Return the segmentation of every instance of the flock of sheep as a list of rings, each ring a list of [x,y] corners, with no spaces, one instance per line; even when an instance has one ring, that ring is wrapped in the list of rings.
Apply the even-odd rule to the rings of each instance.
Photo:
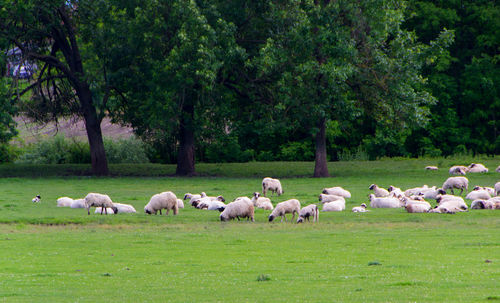
[[[270,222],[279,217],[287,221],[286,214],[292,214],[292,220],[298,215],[297,223],[309,221],[312,216],[313,222],[319,221],[319,209],[317,204],[311,204],[301,208],[300,200],[290,199],[279,203],[274,207],[270,199],[266,197],[268,191],[278,196],[284,193],[279,179],[265,178],[262,181],[262,190],[263,198],[258,191],[254,193],[251,199],[247,197],[239,197],[227,204],[222,196],[208,196],[203,192],[199,194],[186,193],[183,201],[170,191],[153,195],[144,208],[145,214],[162,214],[162,209],[166,209],[166,216],[172,210],[174,215],[178,214],[179,208],[184,208],[184,201],[189,199],[189,204],[197,209],[216,210],[220,212],[219,217],[221,221],[245,218],[254,222],[254,209],[259,208],[271,211],[268,217]],[[475,186],[472,191],[468,193],[469,183],[465,176],[454,176],[447,179],[440,188],[425,185],[404,190],[391,185],[387,190],[372,183],[368,188],[374,192],[369,195],[370,208],[397,208],[404,207],[409,213],[453,213],[467,211],[469,207],[463,198],[454,194],[454,189],[460,189],[462,194],[464,190],[468,192],[465,198],[472,201],[470,208],[475,209],[500,209],[500,181],[492,187]],[[85,208],[90,216],[90,207],[96,207],[95,213],[114,213],[136,213],[135,208],[131,205],[112,202],[108,195],[96,193],[89,193],[85,198],[74,200],[68,197],[57,198],[57,207]],[[346,206],[346,199],[351,198],[350,192],[340,187],[323,188],[319,197],[322,207],[322,211],[344,211]],[[484,165],[474,163],[468,166],[454,166],[450,168],[449,173],[463,175],[476,172],[487,172],[488,170]],[[364,203],[359,206],[352,208],[352,212],[368,212],[367,205]],[[426,199],[434,199],[437,205],[433,208]],[[32,201],[40,202],[41,198],[38,194]],[[436,170],[435,166],[429,166],[425,169]],[[500,166],[495,170],[500,172]],[[451,190],[451,195],[446,193]]]

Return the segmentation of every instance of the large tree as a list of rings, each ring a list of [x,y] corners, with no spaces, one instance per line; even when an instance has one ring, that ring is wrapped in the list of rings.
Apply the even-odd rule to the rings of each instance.
[[[0,14],[0,39],[2,46],[10,48],[20,48],[23,60],[35,64],[38,68],[35,72],[31,81],[25,86],[19,87],[11,97],[18,102],[24,101],[28,108],[32,109],[27,114],[40,121],[55,120],[61,115],[76,115],[84,118],[90,148],[92,168],[94,175],[108,175],[108,167],[103,142],[100,124],[105,114],[103,106],[111,93],[111,88],[107,87],[107,95],[101,94],[102,98],[98,100],[99,90],[106,86],[102,84],[104,70],[96,68],[91,72],[87,63],[88,58],[93,58],[93,49],[82,45],[79,35],[86,22],[81,16],[85,9],[94,9],[81,1],[51,0],[34,0],[20,1],[2,0]]]

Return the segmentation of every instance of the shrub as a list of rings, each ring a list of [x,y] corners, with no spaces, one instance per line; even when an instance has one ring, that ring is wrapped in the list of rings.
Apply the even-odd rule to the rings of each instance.
[[[279,160],[286,161],[310,161],[314,160],[314,148],[311,143],[305,142],[290,142],[282,146],[280,151]]]

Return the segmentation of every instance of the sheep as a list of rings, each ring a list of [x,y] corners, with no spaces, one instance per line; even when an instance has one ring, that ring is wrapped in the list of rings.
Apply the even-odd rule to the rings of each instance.
[[[156,215],[159,210],[161,216],[162,214],[162,209],[166,209],[166,216],[172,208],[174,216],[178,214],[178,210],[177,197],[173,192],[167,191],[168,192],[163,192],[152,196],[148,204],[145,205],[144,210],[146,214],[154,214]]]
[[[85,208],[85,199],[77,199],[72,202],[70,207],[73,208]]]
[[[300,204],[299,200],[295,199],[291,199],[280,203],[278,203],[268,218],[269,222],[273,221],[275,217],[280,216],[281,216],[281,222],[283,222],[283,217],[285,218],[285,222],[287,221],[286,216],[287,213],[292,213],[292,220],[294,220],[295,214],[295,213],[299,214],[300,210]]]
[[[484,190],[488,192],[490,196],[495,196],[495,189],[491,187],[486,187],[476,186],[472,189],[475,190]]]
[[[101,212],[101,216],[102,214],[103,209],[104,211],[107,216],[108,212],[108,208],[111,208],[116,215],[118,209],[114,206],[112,201],[108,195],[96,193],[89,193],[84,199],[84,205],[88,212],[88,215],[90,215],[90,207],[102,207]]]
[[[236,218],[240,221],[240,217],[245,218],[254,222],[254,208],[253,204],[249,198],[245,197],[236,198],[233,202],[229,203],[221,213],[219,217],[222,222],[232,220]]]
[[[132,205],[119,203],[113,203],[113,205],[117,208],[117,212],[115,213],[136,213],[136,210]]]
[[[468,172],[473,173],[485,173],[489,171],[483,164],[482,164],[473,163],[468,166]]]
[[[464,189],[468,192],[468,179],[465,177],[450,177],[443,183],[442,188],[445,192],[446,191],[451,188],[451,193],[454,194],[453,188],[460,189],[461,189],[461,191],[460,195],[462,194]]]
[[[256,192],[255,191],[251,200],[253,204],[255,207],[267,210],[273,210],[274,208],[272,204],[270,199],[265,197],[260,197],[260,193]]]
[[[383,188],[378,187],[376,184],[371,184],[369,187],[370,190],[373,190],[376,197],[387,197],[389,196],[389,192]]]
[[[324,188],[322,191],[323,194],[334,195],[341,196],[345,198],[351,198],[351,193],[341,187],[333,187],[329,188]]]
[[[421,186],[423,187],[418,187],[412,188],[405,190],[404,195],[407,196],[417,195],[421,192],[426,190],[430,188],[426,185]]]
[[[221,202],[225,202],[225,199],[221,196],[216,197],[212,197],[204,196],[206,197],[199,198],[192,200],[191,205],[196,208],[201,209],[201,205],[204,205],[203,208],[206,208],[214,203],[225,206],[225,204]]]
[[[70,207],[74,200],[72,198],[66,197],[61,197],[57,199],[57,207]]]
[[[184,204],[183,200],[179,199],[177,199],[177,204],[179,209],[182,208],[184,208]]]
[[[456,212],[453,207],[451,210],[444,206],[437,206],[432,209],[429,210],[428,213],[440,213],[451,214],[455,214]]]
[[[284,193],[284,192],[281,185],[280,180],[267,177],[262,180],[262,192],[265,197],[268,190],[269,190],[274,194],[276,193],[278,197]]]
[[[322,208],[322,211],[325,212],[339,212],[345,210],[345,200],[336,200],[338,201],[329,202],[324,204]]]
[[[32,200],[33,203],[37,203],[41,202],[41,197],[42,196],[39,195],[35,196]]]
[[[495,170],[495,171],[500,173],[500,164]]]
[[[431,206],[430,203],[429,203],[423,199],[419,196],[416,196],[414,200],[412,197],[403,197],[399,200],[404,204],[405,207],[411,204],[422,204],[426,205],[430,210]]]
[[[449,173],[451,175],[465,175],[468,171],[469,170],[468,167],[464,166],[452,166],[451,168],[450,166]]]
[[[396,198],[386,197],[377,197],[373,194],[370,194],[369,197],[370,203],[370,207],[375,208],[398,208],[402,206],[400,200]]]
[[[404,192],[399,188],[391,185],[388,189],[389,193],[389,197],[397,197],[404,196]]]
[[[362,203],[361,205],[357,207],[353,207],[352,210],[352,212],[367,212],[370,211],[365,208],[367,207],[365,203]]]
[[[202,202],[196,207],[199,209],[214,210],[218,210],[221,212],[225,209],[226,205],[224,202],[216,200],[208,200],[203,202]]]
[[[427,166],[426,165],[425,170],[434,170],[432,171],[437,170],[438,170],[438,167],[436,166]]]
[[[196,194],[186,193],[184,196],[183,200],[185,200],[189,199],[189,205],[190,203],[191,205],[194,200],[206,197],[206,195],[203,191],[201,194]]]
[[[492,201],[480,199],[476,200],[474,200],[471,204],[471,209],[495,209],[495,203]]]
[[[467,204],[464,202],[463,198],[451,195],[439,195],[436,200],[439,206],[447,207],[448,210],[455,211],[466,211],[468,208]]]
[[[476,200],[480,199],[487,200],[491,198],[491,197],[488,191],[487,190],[479,189],[478,190],[474,190],[467,194],[465,198],[466,199],[472,200]]]
[[[345,200],[344,197],[335,195],[320,194],[319,197],[319,201],[323,203],[323,204],[325,203],[337,201],[343,201],[344,205],[345,204]]]
[[[500,182],[496,182],[498,183],[495,183],[494,187],[495,193],[495,195],[500,195]]]
[[[424,213],[428,212],[431,208],[430,204],[426,203],[408,203],[405,208],[408,213]]]
[[[103,207],[96,207],[94,214],[95,213],[102,213],[104,211]],[[111,208],[106,208],[105,211],[109,213],[114,213],[114,210]]]
[[[305,220],[310,221],[310,217],[312,216],[313,218],[313,222],[319,222],[319,213],[317,205],[313,204],[303,207],[299,212],[299,216],[297,220],[297,223],[301,223],[305,221]]]

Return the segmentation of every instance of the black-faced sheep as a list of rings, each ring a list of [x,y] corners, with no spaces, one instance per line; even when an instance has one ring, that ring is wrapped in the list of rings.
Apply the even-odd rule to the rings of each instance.
[[[389,195],[389,191],[386,190],[386,189],[378,187],[376,184],[371,184],[369,187],[369,189],[374,191],[374,195],[377,197],[388,197]]]
[[[351,193],[341,187],[332,187],[330,188],[324,188],[322,191],[323,194],[341,196],[345,198],[351,198]]]
[[[277,196],[281,196],[284,192],[282,189],[282,184],[281,186],[280,180],[267,177],[262,180],[262,192],[265,197],[266,195],[268,190],[272,192],[272,194],[277,194]]]
[[[287,221],[286,216],[287,213],[292,213],[292,221],[294,218],[296,213],[298,214],[300,211],[300,204],[299,200],[295,199],[291,199],[280,203],[278,203],[268,218],[269,222],[272,222],[276,217],[281,216],[281,222],[283,222],[283,217],[285,218],[285,222]]]
[[[365,212],[370,211],[366,209],[367,205],[364,203],[363,202],[360,206],[354,207],[352,208],[352,212]]]
[[[310,221],[310,217],[313,217],[313,222],[319,222],[319,213],[317,205],[313,204],[304,207],[300,210],[299,214],[299,218],[297,219],[297,223],[301,223],[306,221],[304,220]]]
[[[425,169],[428,170],[434,170],[432,171],[438,170],[438,167],[436,166],[426,166]]]
[[[274,206],[272,204],[270,199],[265,197],[260,197],[260,193],[256,192],[254,192],[253,196],[251,201],[255,207],[267,210],[273,210]]]
[[[118,209],[114,206],[112,201],[108,195],[96,193],[88,193],[84,200],[85,209],[86,208],[88,212],[88,215],[90,215],[90,207],[102,207],[101,212],[101,216],[103,212],[103,209],[106,215],[108,214],[107,209],[111,208],[116,215]]]
[[[174,216],[178,214],[178,208],[177,199],[176,195],[172,192],[168,191],[169,192],[161,192],[163,193],[153,195],[150,200],[148,204],[144,207],[145,214],[154,214],[156,215],[159,210],[161,216],[162,214],[162,209],[166,209],[166,216],[172,208]]]
[[[482,164],[473,163],[468,166],[468,172],[471,173],[485,173],[489,171],[483,164]]]
[[[42,196],[39,195],[35,196],[32,200],[33,203],[36,203],[41,202],[41,197]]]
[[[468,167],[464,166],[452,166],[451,168],[450,166],[449,173],[451,175],[465,175],[468,171]]]

